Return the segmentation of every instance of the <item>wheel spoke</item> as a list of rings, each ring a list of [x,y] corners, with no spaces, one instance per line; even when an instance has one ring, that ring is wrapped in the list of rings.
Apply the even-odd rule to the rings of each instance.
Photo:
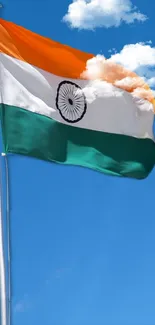
[[[72,82],[68,81],[64,81],[59,84],[57,91],[56,102],[56,106],[62,118],[69,123],[75,123],[81,120],[85,114],[87,109],[87,106],[85,96],[81,88],[76,84]]]

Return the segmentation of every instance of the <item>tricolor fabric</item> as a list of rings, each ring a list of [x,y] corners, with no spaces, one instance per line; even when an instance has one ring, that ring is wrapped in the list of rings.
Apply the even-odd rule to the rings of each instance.
[[[81,78],[81,73],[85,70],[87,60],[94,58],[92,54],[85,53],[36,34],[10,22],[0,19],[0,104],[1,120],[5,152],[26,155],[53,162],[86,167],[105,173],[113,175],[131,177],[139,179],[144,178],[148,175],[154,166],[155,160],[155,147],[153,131],[153,125],[154,117],[153,104],[145,99],[140,100],[133,97],[130,92],[125,91],[119,96],[113,94],[109,97],[98,97],[90,103],[83,91],[89,81]]]

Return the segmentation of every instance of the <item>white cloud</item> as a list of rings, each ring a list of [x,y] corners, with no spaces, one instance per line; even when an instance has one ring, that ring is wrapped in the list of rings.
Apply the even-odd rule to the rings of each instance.
[[[140,76],[144,78],[145,82],[146,82],[151,86],[149,87],[154,87],[155,85],[155,47],[151,47],[151,41],[144,43],[129,44],[124,46],[120,53],[115,53],[115,54],[111,56],[110,60],[117,63],[130,70],[135,72]]]
[[[111,84],[105,81],[95,80],[90,82],[82,89],[83,93],[84,93],[88,103],[92,103],[96,98],[105,98],[120,97],[124,94],[123,93],[121,89],[118,89]],[[77,92],[80,92],[81,90],[77,90]]]
[[[142,22],[147,19],[146,15],[142,14],[132,3],[130,0],[73,0],[73,2],[69,5],[67,14],[63,17],[63,21],[68,23],[72,28],[85,29],[92,30],[98,27],[103,27],[108,28],[113,27],[117,27],[123,22],[130,24],[136,21],[140,21]]]
[[[145,43],[129,44],[124,46],[122,50],[118,53],[112,54],[110,58],[106,60],[103,55],[98,55],[87,61],[86,70],[82,73],[81,77],[89,80],[87,84],[83,90],[85,93],[87,100],[90,102],[94,101],[96,97],[101,97],[114,96],[121,96],[124,90],[130,92],[134,97],[147,100],[153,103],[154,92],[148,88],[148,85],[153,88],[155,85],[155,48],[151,46],[151,41]],[[115,90],[117,86],[118,91]]]
[[[114,62],[116,62],[133,71],[137,70],[140,66],[143,66],[150,65],[148,66],[155,65],[155,48],[146,42],[147,43],[143,43],[129,44],[124,46],[120,53],[116,53],[110,57]]]
[[[148,82],[149,86],[151,87],[155,87],[155,77],[153,77],[149,79]],[[155,75],[155,70],[154,73]]]

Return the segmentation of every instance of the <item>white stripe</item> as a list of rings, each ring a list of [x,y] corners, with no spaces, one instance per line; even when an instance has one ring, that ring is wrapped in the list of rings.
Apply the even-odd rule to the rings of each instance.
[[[44,115],[63,123],[69,124],[73,126],[105,132],[111,133],[128,135],[140,138],[144,138],[148,137],[153,139],[153,122],[154,118],[153,109],[153,105],[149,102],[142,99],[134,98],[131,94],[114,87],[108,83],[104,90],[97,88],[97,93],[94,92],[94,88],[87,87],[87,81],[83,80],[69,80],[74,82],[84,89],[87,100],[88,93],[93,92],[93,97],[96,93],[96,99],[91,102],[87,102],[87,108],[86,113],[80,121],[75,124],[66,122],[61,116],[56,106],[56,101],[57,89],[61,81],[67,80],[69,79],[61,78],[29,64],[0,53],[0,66],[2,78],[1,90],[3,101],[3,103],[23,108],[29,111]],[[62,90],[62,94],[66,92],[65,85]],[[83,105],[83,101],[81,98],[80,105]],[[58,104],[63,104],[62,98],[60,98],[61,103]]]

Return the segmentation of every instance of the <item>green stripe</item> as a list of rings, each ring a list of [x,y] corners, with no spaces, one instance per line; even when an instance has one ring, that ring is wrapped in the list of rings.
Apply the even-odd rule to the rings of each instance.
[[[73,165],[77,165],[90,168],[101,172],[113,175],[131,177],[140,179],[146,177],[150,172],[154,166],[155,160],[155,143],[149,139],[137,139],[132,137],[121,135],[111,134],[74,127],[62,124],[44,116],[33,113],[17,107],[4,105],[0,105],[2,121],[3,137],[4,145],[6,152],[26,155],[49,161],[53,161],[59,163]]]

